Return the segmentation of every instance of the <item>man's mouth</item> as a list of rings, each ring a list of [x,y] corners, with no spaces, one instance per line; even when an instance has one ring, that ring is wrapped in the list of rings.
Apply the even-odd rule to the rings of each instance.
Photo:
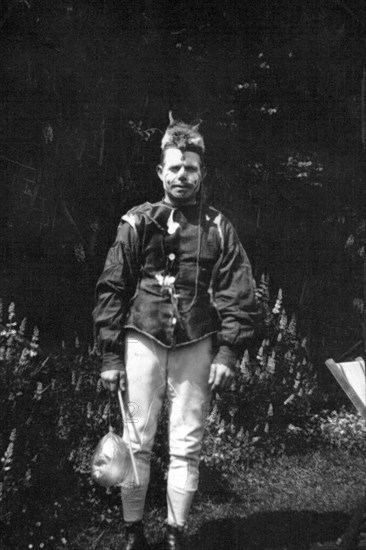
[[[184,190],[189,189],[189,186],[188,185],[180,184],[174,184],[172,187],[175,189],[179,189]]]

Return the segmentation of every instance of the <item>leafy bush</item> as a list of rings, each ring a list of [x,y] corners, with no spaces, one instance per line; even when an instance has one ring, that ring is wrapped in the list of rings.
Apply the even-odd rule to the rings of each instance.
[[[91,456],[99,438],[106,434],[110,421],[121,433],[122,425],[116,399],[108,398],[99,379],[100,358],[92,348],[82,352],[76,339],[75,349],[47,355],[39,350],[37,328],[27,340],[25,320],[18,326],[13,305],[10,305],[7,323],[2,325],[0,341],[0,400],[2,413],[1,436],[2,474],[0,483],[3,544],[10,540],[12,545],[27,543],[35,548],[56,548],[69,542],[65,525],[76,519],[107,524],[120,517],[119,491],[106,491],[93,483],[89,474]],[[207,417],[202,460],[203,479],[211,481],[204,489],[212,488],[212,479],[225,480],[235,469],[263,456],[281,451],[312,437],[311,418],[311,402],[316,383],[315,375],[307,354],[306,341],[297,336],[295,316],[289,320],[283,307],[281,290],[270,306],[268,278],[263,277],[257,291],[261,311],[260,338],[238,364],[238,374],[232,389],[217,397],[213,405],[202,412]],[[153,475],[150,494],[154,503],[161,502],[165,489],[164,479],[168,458],[166,433],[168,412],[165,402],[158,429],[152,464]]]
[[[51,548],[67,544],[67,533],[64,528],[72,517],[86,517],[91,521],[97,516],[99,522],[109,522],[119,507],[115,497],[93,484],[89,475],[91,454],[99,438],[107,432],[109,418],[115,419],[114,403],[106,402],[106,395],[101,393],[98,359],[91,350],[83,355],[77,347],[71,354],[63,350],[57,355],[38,355],[38,330],[34,328],[31,340],[25,338],[26,324],[24,320],[19,327],[15,319],[14,304],[10,305],[8,323],[1,328],[0,347],[0,398],[2,415],[1,436],[2,471],[0,479],[2,543],[11,547],[21,547],[26,541],[30,548]]]
[[[321,415],[317,415],[316,418],[318,420],[321,434],[325,441],[332,445],[345,450],[354,451],[360,451],[364,456],[366,452],[366,422],[359,413],[354,413],[347,411],[344,407],[339,411],[334,411]]]
[[[215,402],[212,412],[208,418],[204,443],[203,462],[206,467],[219,470],[223,473],[265,455],[274,454],[295,448],[299,451],[299,444],[307,445],[315,439],[316,433],[311,419],[313,402],[316,391],[316,377],[314,369],[308,357],[306,339],[298,337],[295,314],[289,320],[283,305],[282,290],[278,291],[277,297],[271,305],[268,277],[263,276],[257,290],[257,298],[261,314],[258,330],[260,338],[250,350],[246,350],[238,368],[238,373],[231,391],[226,393]]]

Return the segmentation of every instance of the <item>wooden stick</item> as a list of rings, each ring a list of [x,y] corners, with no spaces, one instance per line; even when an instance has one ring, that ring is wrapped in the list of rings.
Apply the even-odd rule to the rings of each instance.
[[[128,446],[131,458],[132,465],[134,473],[136,484],[138,486],[140,486],[140,482],[134,455],[132,449],[129,431],[128,426],[128,421],[126,413],[124,406],[122,394],[121,390],[118,390],[118,398],[122,416],[124,425],[124,429],[126,430],[127,434]]]

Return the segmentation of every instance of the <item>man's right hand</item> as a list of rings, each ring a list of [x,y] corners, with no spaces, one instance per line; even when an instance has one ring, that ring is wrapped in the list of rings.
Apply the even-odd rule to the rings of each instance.
[[[100,374],[104,388],[112,392],[116,392],[119,387],[123,393],[126,388],[126,375],[125,370],[120,370],[114,369],[116,370],[108,370],[104,371]]]

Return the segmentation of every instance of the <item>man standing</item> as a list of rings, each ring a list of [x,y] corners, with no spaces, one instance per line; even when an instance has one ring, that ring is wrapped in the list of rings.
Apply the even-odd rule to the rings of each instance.
[[[132,491],[126,487],[121,489],[124,519],[126,523],[126,550],[141,550],[147,546],[141,525],[150,472],[150,458],[160,410],[165,393],[169,401],[169,443],[170,461],[167,485],[167,521],[164,541],[166,550],[181,550],[183,546],[183,530],[198,483],[198,467],[205,417],[204,413],[213,391],[227,389],[231,384],[237,357],[253,334],[253,324],[256,312],[251,266],[231,223],[217,210],[204,204],[200,190],[205,175],[204,160],[204,141],[197,127],[172,120],[163,138],[161,159],[157,172],[164,188],[164,199],[154,204],[145,203],[131,210],[121,218],[115,242],[109,251],[103,272],[97,284],[97,304],[94,311],[94,320],[103,357],[101,377],[105,386],[112,392],[119,387],[125,392],[126,402],[135,403],[134,423],[129,424],[131,441],[141,484]]]

